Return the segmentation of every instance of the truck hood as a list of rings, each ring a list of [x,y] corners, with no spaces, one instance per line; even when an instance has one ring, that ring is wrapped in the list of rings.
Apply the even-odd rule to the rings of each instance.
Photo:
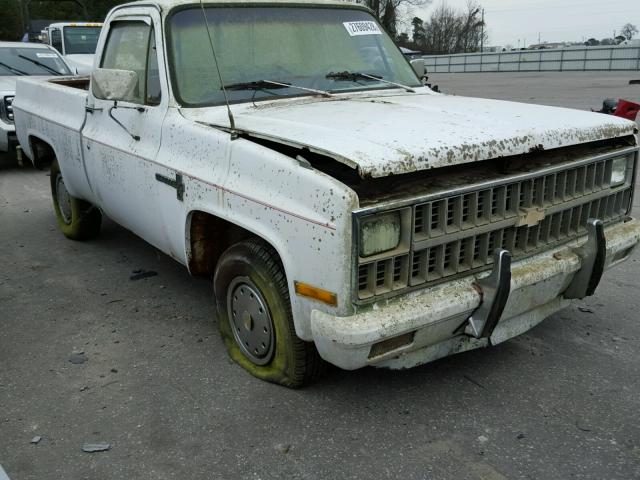
[[[249,135],[303,148],[329,156],[357,170],[362,177],[381,177],[520,154],[535,150],[549,149],[633,134],[637,128],[636,123],[612,116],[569,109],[493,100],[436,94],[425,88],[416,93],[402,93],[339,95],[332,98],[308,97],[231,106],[237,130]],[[223,128],[229,125],[225,107],[182,109],[183,116],[194,121]]]
[[[15,92],[17,76],[0,76],[0,91],[4,94],[11,94]]]
[[[93,68],[94,59],[94,55],[90,54],[71,54],[64,57],[65,61],[73,68],[77,68],[79,74],[87,74],[91,72]]]

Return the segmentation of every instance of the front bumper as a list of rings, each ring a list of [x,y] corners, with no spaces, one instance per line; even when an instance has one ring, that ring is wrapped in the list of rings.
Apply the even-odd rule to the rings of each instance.
[[[500,343],[527,331],[555,312],[569,305],[570,301],[561,296],[582,266],[582,258],[575,250],[587,242],[585,237],[562,246],[512,264],[510,294],[499,322],[489,338],[476,338],[461,333],[461,328],[482,302],[482,295],[476,284],[477,280],[490,275],[486,273],[446,283],[432,288],[376,303],[366,310],[349,317],[336,317],[314,309],[311,316],[313,339],[320,354],[325,360],[342,368],[350,370],[369,365],[393,368],[407,368],[432,361],[459,352]],[[605,269],[627,259],[640,241],[640,220],[630,220],[605,229],[606,245]],[[393,349],[378,348],[385,345],[393,346],[393,338],[406,339],[405,343]]]

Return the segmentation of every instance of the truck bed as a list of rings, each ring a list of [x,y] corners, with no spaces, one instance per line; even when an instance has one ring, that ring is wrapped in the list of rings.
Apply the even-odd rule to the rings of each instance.
[[[33,159],[33,140],[39,139],[56,148],[55,154],[63,174],[67,180],[67,187],[71,195],[81,198],[90,199],[91,195],[82,164],[82,149],[81,132],[85,122],[87,100],[89,84],[89,78],[65,77],[53,78],[26,78],[18,80],[16,88],[16,99],[14,103],[16,128],[19,140],[28,158]]]

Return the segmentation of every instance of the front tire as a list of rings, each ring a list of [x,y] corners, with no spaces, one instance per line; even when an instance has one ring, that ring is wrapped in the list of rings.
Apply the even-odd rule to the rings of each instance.
[[[75,240],[87,240],[96,237],[100,232],[102,217],[100,210],[88,202],[71,196],[66,189],[63,177],[56,159],[51,165],[50,179],[54,210],[59,228],[66,237]]]
[[[214,291],[216,298],[219,330],[229,354],[233,360],[257,378],[293,388],[298,388],[314,380],[321,373],[323,364],[313,343],[305,342],[296,336],[292,314],[286,277],[276,252],[267,244],[259,240],[247,240],[230,247],[221,257],[214,276]]]

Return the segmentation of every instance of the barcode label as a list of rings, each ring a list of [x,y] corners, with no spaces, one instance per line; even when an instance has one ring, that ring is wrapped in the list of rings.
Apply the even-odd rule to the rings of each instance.
[[[376,22],[372,21],[358,21],[356,22],[345,22],[343,23],[350,36],[369,35],[381,35],[382,33]]]

